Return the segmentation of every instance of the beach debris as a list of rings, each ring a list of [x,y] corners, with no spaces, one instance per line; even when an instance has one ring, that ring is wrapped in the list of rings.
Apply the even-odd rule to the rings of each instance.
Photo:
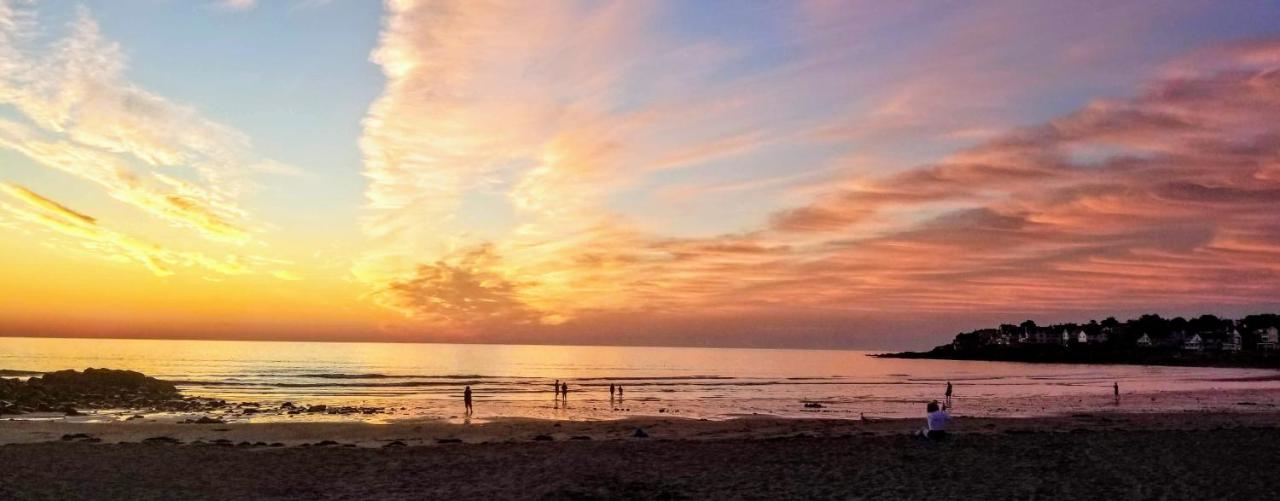
[[[311,413],[322,412],[326,412],[328,408],[327,405],[320,404],[322,405],[315,405],[307,407],[307,412]]]
[[[648,438],[649,434],[642,429],[638,427],[632,435],[635,438]]]
[[[200,418],[193,420],[187,420],[183,422],[194,424],[225,424],[225,421],[221,419],[207,416],[201,416]]]
[[[71,406],[65,406],[61,411],[67,416],[79,416],[84,415]]]
[[[65,434],[61,436],[61,441],[86,441],[93,440],[96,438],[86,433],[76,433],[72,434]]]
[[[823,408],[825,407],[821,404],[816,402],[808,402],[804,403],[804,408]]]

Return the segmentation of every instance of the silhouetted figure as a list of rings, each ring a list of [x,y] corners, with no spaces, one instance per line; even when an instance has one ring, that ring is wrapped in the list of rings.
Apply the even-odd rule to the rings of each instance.
[[[1118,384],[1118,382],[1113,382],[1113,392],[1115,401],[1117,404],[1119,403],[1120,395]]]
[[[473,410],[472,397],[472,391],[469,385],[465,387],[463,398],[466,412],[468,416],[472,414]]]
[[[615,394],[615,385],[611,382],[609,389],[611,400],[612,400]]]
[[[567,382],[565,383],[561,383],[560,392],[561,390],[561,398],[565,400],[567,402],[568,389]]]
[[[620,384],[619,386],[618,384],[617,389],[618,400],[621,401],[623,397],[623,388]]]
[[[559,399],[560,391],[560,382],[557,378],[553,384],[553,389],[555,398],[558,400]]]
[[[946,433],[945,428],[950,419],[950,415],[945,404],[939,407],[939,403],[935,400],[927,404],[926,427],[920,431],[920,435],[932,440],[941,440],[946,438]]]
[[[952,383],[948,380],[945,391],[945,397],[946,403],[949,407],[951,404],[951,402],[953,391]]]

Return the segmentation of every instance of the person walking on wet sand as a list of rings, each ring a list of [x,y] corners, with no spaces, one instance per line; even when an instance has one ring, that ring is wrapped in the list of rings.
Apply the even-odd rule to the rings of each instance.
[[[1113,382],[1113,390],[1114,398],[1117,404],[1119,403],[1120,395],[1119,389],[1118,386],[1118,382]]]
[[[623,397],[623,388],[620,384],[617,387],[617,396],[619,401],[621,401]]]
[[[554,397],[557,401],[558,400],[560,395],[560,382],[557,378],[553,384],[553,387]]]
[[[952,398],[953,390],[952,384],[949,380],[946,385],[945,394],[945,400],[947,405],[950,406],[952,402]]]
[[[563,383],[561,383],[560,389],[561,397],[566,403],[567,401],[568,389],[567,382]]]
[[[609,387],[610,396],[611,402],[614,398],[615,394],[615,386],[612,382]]]
[[[473,413],[472,396],[472,391],[469,385],[465,387],[463,396],[466,414],[469,416]]]

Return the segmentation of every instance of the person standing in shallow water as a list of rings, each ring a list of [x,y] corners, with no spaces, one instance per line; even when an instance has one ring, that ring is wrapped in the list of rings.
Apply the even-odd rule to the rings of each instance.
[[[952,383],[949,380],[946,385],[945,394],[945,400],[947,405],[950,406],[952,402],[951,403],[953,391]]]
[[[463,398],[464,398],[465,411],[468,416],[472,414],[473,412],[472,395],[472,391],[469,385],[465,387]]]
[[[567,401],[568,389],[567,382],[563,383],[561,383],[560,389],[561,397],[566,403]]]
[[[615,394],[615,386],[612,382],[609,387],[610,396],[611,402],[614,398]]]
[[[560,390],[560,382],[557,378],[553,384],[553,390],[555,399],[559,400]]]
[[[1118,382],[1113,382],[1113,390],[1114,398],[1117,404],[1119,403],[1120,393],[1119,394]]]

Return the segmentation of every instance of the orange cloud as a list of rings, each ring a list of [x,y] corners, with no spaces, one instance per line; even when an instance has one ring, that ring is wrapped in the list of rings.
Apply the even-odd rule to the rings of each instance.
[[[788,310],[834,314],[1041,312],[1153,307],[1183,304],[1243,305],[1279,298],[1280,187],[1274,174],[1280,153],[1280,69],[1254,49],[1235,66],[1221,71],[1157,80],[1135,98],[1099,100],[1080,110],[1039,125],[1006,132],[934,163],[884,177],[842,181],[807,205],[777,212],[764,228],[739,235],[680,239],[663,237],[604,210],[593,194],[596,170],[627,158],[624,143],[637,130],[591,122],[534,144],[544,153],[515,189],[517,207],[534,216],[517,231],[483,246],[485,259],[427,266],[382,282],[418,315],[475,310],[481,319],[514,310],[583,321],[618,314],[711,315],[728,312],[785,314]],[[737,138],[669,156],[681,159],[738,150],[744,142]],[[392,176],[378,175],[389,187],[408,188]]]
[[[155,274],[161,276],[172,275],[174,266],[189,267],[194,266],[222,274],[231,275],[251,273],[250,265],[244,259],[234,255],[221,259],[212,258],[197,252],[177,252],[104,227],[95,218],[68,208],[61,204],[18,185],[0,182],[0,191],[25,205],[17,206],[0,203],[0,208],[16,219],[38,225],[63,235],[73,237],[82,243],[79,249],[108,258],[122,258],[142,264]]]

